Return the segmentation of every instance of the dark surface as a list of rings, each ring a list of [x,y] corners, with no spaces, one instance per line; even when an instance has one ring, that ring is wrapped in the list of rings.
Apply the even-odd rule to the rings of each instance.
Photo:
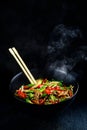
[[[47,116],[48,113],[46,112],[44,116],[40,116],[43,114],[41,113],[34,115],[33,116],[32,111],[29,111],[31,109],[28,109],[28,111],[22,111],[22,107],[16,106],[17,105],[12,99],[11,101],[9,100],[2,103],[1,102],[0,113],[0,128],[3,129],[24,129],[29,130],[27,129],[34,130],[51,130],[49,129],[56,130],[66,130],[71,129],[71,130],[75,129],[78,130],[78,129],[82,130],[86,130],[87,128],[87,103],[80,102],[78,98],[77,102],[76,99],[70,107],[69,107],[63,112],[59,114],[56,111],[56,114],[52,116],[52,115]]]
[[[58,0],[60,1],[52,1],[48,2],[47,0],[41,1],[40,0],[36,1],[35,0],[29,1],[25,0],[24,2],[17,1],[1,2],[0,0],[0,75],[1,73],[0,80],[0,130],[10,129],[31,130],[87,130],[87,91],[86,93],[87,85],[87,27],[87,9],[85,1],[79,2],[75,1],[69,2],[65,0],[64,1]],[[9,85],[10,81],[14,75],[20,72],[20,68],[8,52],[8,48],[15,46],[19,52],[30,69],[35,69],[37,75],[39,72],[41,75],[46,72],[49,76],[49,72],[52,73],[52,76],[56,77],[60,74],[61,66],[66,68],[65,69],[68,73],[67,77],[73,77],[78,80],[79,86],[79,93],[74,101],[66,110],[59,114],[57,111],[53,117],[51,114],[47,117],[47,112],[43,117],[41,113],[33,115],[32,111],[28,110],[28,112],[22,109],[23,105],[16,103],[9,90]],[[57,42],[53,39],[51,39],[51,33],[55,27],[59,26],[59,30]],[[51,49],[49,51],[48,45]],[[56,46],[55,42],[57,43],[57,46]],[[67,27],[70,26],[70,28]],[[51,41],[54,40],[54,42]]]

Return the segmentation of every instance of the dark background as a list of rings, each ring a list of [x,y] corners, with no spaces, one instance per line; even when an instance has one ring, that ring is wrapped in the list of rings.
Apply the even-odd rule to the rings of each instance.
[[[51,121],[47,120],[49,121],[42,120],[40,125],[38,122],[40,121],[39,118],[36,124],[35,122],[38,118],[33,119],[33,121],[30,126],[30,130],[33,129],[41,130],[44,129],[50,130],[51,129],[55,130],[60,129],[60,130],[69,129],[74,130],[72,129],[77,129],[86,130],[87,128],[87,109],[86,101],[87,97],[86,91],[87,71],[87,19],[86,11],[87,12],[86,2],[84,1],[69,1],[65,0],[51,1],[44,0],[44,1],[37,0],[36,2],[35,0],[29,1],[25,0],[25,1],[17,1],[0,2],[0,71],[1,75],[0,82],[0,112],[2,116],[1,117],[0,125],[2,129],[7,128],[12,128],[10,124],[14,125],[19,128],[21,123],[18,124],[18,121],[24,121],[28,119],[27,115],[14,110],[15,106],[15,103],[13,103],[13,99],[11,99],[11,96],[9,92],[9,84],[12,77],[16,74],[21,71],[19,67],[12,57],[8,52],[8,48],[11,47],[15,46],[30,69],[35,69],[36,72],[41,74],[45,71],[47,71],[46,66],[48,69],[50,65],[49,62],[53,62],[57,61],[58,64],[60,58],[49,53],[48,46],[51,46],[51,34],[56,26],[62,25],[64,26],[62,27],[66,29],[66,33],[68,36],[67,32],[67,28],[71,26],[70,30],[76,30],[78,27],[79,33],[73,35],[73,31],[71,31],[71,35],[69,34],[71,38],[68,42],[71,40],[70,44],[74,43],[73,49],[71,49],[71,51],[73,50],[73,53],[69,52],[69,53],[66,53],[68,51],[64,51],[68,61],[68,59],[73,59],[73,55],[76,54],[77,58],[75,59],[76,65],[71,67],[71,61],[70,64],[71,69],[72,67],[71,74],[74,72],[76,77],[78,81],[80,88],[79,92],[75,105],[72,105],[68,111],[64,113],[64,115],[58,119],[58,117],[54,118]],[[64,57],[59,48],[60,53],[59,56],[63,58],[63,62],[64,61]],[[54,58],[49,60],[50,56]],[[76,125],[79,124],[82,123],[81,126]],[[77,34],[80,35],[81,33],[81,36],[77,36]],[[73,36],[74,38],[75,39],[73,42]],[[69,58],[69,54],[72,56],[70,57]],[[59,119],[60,120],[59,124],[58,124]],[[27,129],[27,126],[24,128]],[[76,36],[77,38],[76,40],[75,38]],[[63,32],[64,34],[64,29]],[[26,124],[25,122],[24,125]]]

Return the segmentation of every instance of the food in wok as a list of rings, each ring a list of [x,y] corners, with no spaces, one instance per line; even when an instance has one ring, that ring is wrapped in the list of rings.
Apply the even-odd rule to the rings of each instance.
[[[38,83],[34,84],[30,84],[32,83],[26,85],[22,85],[15,91],[14,95],[18,98],[26,102],[27,103],[33,104],[44,105],[56,104],[71,98],[73,95],[73,90],[74,86],[73,85],[69,85],[69,86],[64,85],[62,81],[57,81],[53,80],[51,81],[47,79],[37,79],[36,82]]]

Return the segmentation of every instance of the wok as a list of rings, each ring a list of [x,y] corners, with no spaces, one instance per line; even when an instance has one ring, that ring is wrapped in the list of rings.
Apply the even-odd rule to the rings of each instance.
[[[57,104],[47,105],[41,105],[31,104],[27,103],[20,99],[14,96],[15,91],[22,85],[24,84],[28,84],[29,82],[23,72],[21,72],[17,74],[11,79],[9,87],[9,89],[13,98],[13,101],[17,104],[15,105],[17,108],[18,109],[28,112],[30,111],[30,113],[33,112],[31,113],[35,113],[33,114],[40,112],[38,113],[43,113],[44,115],[44,112],[48,114],[51,113],[52,116],[52,113],[56,112],[61,113],[59,112],[66,110],[64,109],[68,108],[71,103],[72,103],[76,96],[78,92],[79,88],[79,84],[74,80],[72,79],[74,78],[69,79],[71,77],[67,76],[68,77],[70,77],[68,78],[63,78],[65,79],[64,81],[66,85],[70,84],[74,85],[74,95],[69,99],[65,101],[61,102]],[[40,75],[36,76],[34,74],[35,78],[39,78],[41,77],[37,77]],[[62,76],[62,73],[61,74]],[[49,77],[48,78],[49,80]]]

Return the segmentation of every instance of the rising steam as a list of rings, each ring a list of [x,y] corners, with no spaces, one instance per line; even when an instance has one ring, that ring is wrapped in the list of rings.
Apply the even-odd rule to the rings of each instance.
[[[71,79],[75,80],[78,74],[74,71],[74,69],[77,65],[78,64],[82,61],[87,61],[87,46],[85,46],[82,40],[83,37],[82,36],[81,30],[77,27],[66,26],[62,24],[57,26],[56,26],[50,36],[50,38],[47,49],[47,59],[48,59],[47,61],[46,70],[52,74],[54,78],[66,79],[65,78],[66,76],[70,78],[71,81]],[[81,66],[80,69],[82,69]],[[78,66],[77,69],[78,71]]]

